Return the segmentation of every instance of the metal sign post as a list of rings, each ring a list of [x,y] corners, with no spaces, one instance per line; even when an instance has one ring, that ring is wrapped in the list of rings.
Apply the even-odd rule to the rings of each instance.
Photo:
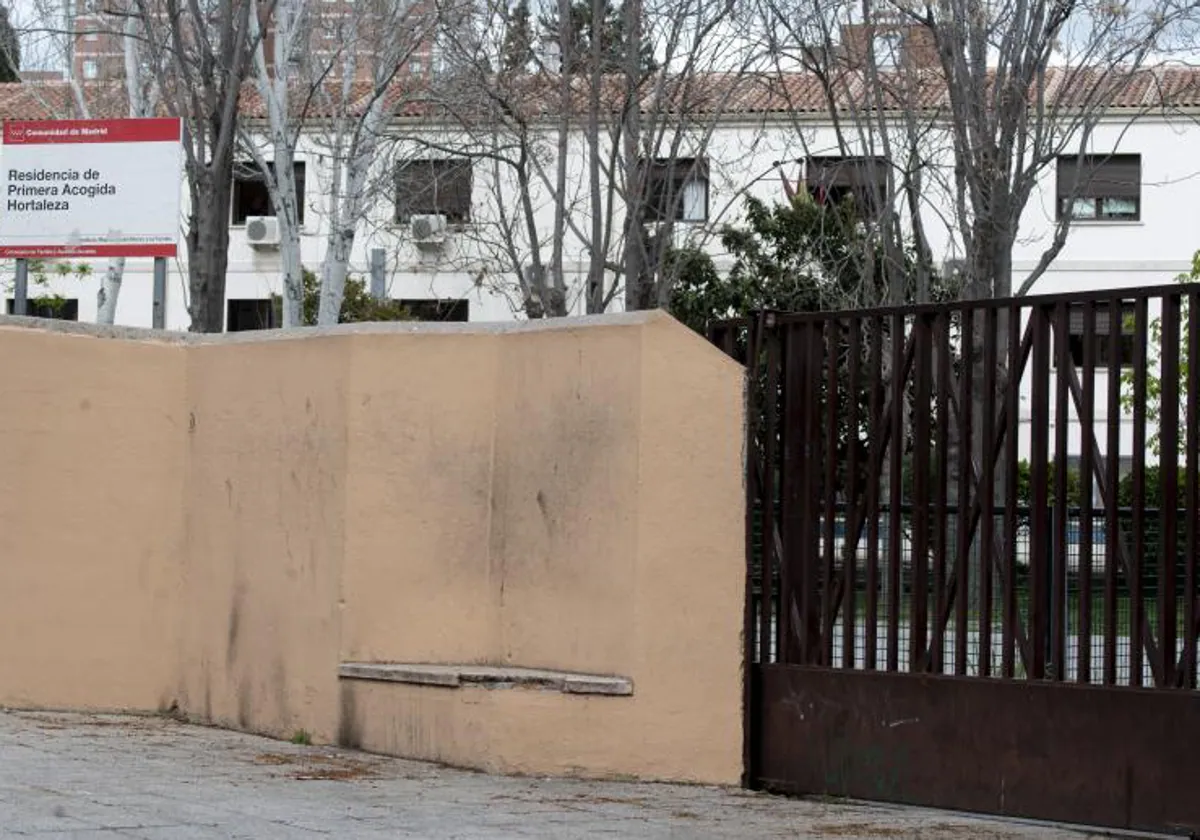
[[[386,257],[385,250],[381,248],[373,248],[370,253],[370,294],[375,300],[382,301],[386,295]]]
[[[155,257],[153,271],[153,297],[152,328],[157,329],[165,329],[166,282],[167,262],[165,257]]]
[[[14,289],[14,300],[13,315],[26,316],[28,308],[28,262],[25,258],[16,259],[16,273]]]

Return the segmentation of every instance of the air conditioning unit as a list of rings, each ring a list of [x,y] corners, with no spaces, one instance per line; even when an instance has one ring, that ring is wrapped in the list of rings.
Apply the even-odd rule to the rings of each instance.
[[[444,244],[447,225],[447,220],[444,215],[436,214],[416,215],[412,217],[410,224],[411,235],[414,242],[418,247],[436,247]]]
[[[246,218],[246,240],[252,247],[261,248],[279,247],[280,242],[280,233],[278,221],[275,217],[261,217],[254,216]]]

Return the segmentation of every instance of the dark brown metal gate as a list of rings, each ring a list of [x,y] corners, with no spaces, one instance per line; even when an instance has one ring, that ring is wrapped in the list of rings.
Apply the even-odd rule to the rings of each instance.
[[[769,314],[714,325],[711,340],[748,364],[747,783],[792,793],[836,795],[1136,829],[1200,831],[1200,704],[1197,684],[1200,389],[1200,358],[1200,286],[1174,287],[837,313]]]

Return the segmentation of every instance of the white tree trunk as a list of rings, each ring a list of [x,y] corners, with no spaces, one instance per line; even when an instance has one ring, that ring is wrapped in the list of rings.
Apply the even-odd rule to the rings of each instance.
[[[131,14],[126,20],[122,39],[126,85],[130,118],[149,117],[153,112],[157,99],[153,90],[146,90],[139,46],[139,17]],[[114,258],[109,261],[101,281],[97,299],[97,324],[113,325],[122,284],[125,258]]]
[[[300,255],[300,233],[299,208],[294,166],[296,139],[299,133],[289,118],[289,83],[292,77],[293,66],[290,59],[304,30],[302,22],[305,11],[305,0],[279,0],[275,8],[275,30],[273,70],[268,68],[265,53],[265,39],[260,37],[257,15],[251,15],[251,36],[255,42],[254,67],[257,86],[266,106],[274,161],[269,166],[253,148],[271,197],[280,234],[281,279],[283,288],[282,325],[285,329],[303,326],[303,279]]]
[[[317,321],[319,325],[330,325],[338,323],[345,290],[349,261],[355,237],[353,225],[339,231],[331,232],[328,238],[325,259],[322,270],[320,303]]]
[[[101,281],[97,301],[97,314],[96,323],[106,325],[114,325],[117,303],[122,283],[125,263],[125,258],[115,258],[110,259]]]
[[[298,217],[298,200],[294,171],[294,143],[286,131],[277,134],[274,145],[275,155],[274,160],[276,188],[275,208],[280,230],[281,277],[283,288],[283,325],[284,329],[303,326],[303,273],[300,250],[300,227]]]
[[[357,225],[364,217],[368,208],[368,179],[375,157],[380,133],[383,129],[387,114],[382,97],[377,97],[369,109],[358,132],[349,145],[346,165],[344,169],[345,184],[336,183],[330,197],[330,226],[321,273],[321,294],[317,321],[319,325],[332,325],[338,322],[344,295],[349,264],[356,236]],[[335,178],[341,179],[343,170],[335,169]]]

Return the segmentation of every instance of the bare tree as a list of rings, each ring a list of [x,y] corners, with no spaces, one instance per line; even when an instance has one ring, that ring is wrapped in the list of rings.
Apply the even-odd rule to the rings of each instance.
[[[510,32],[525,17],[520,8],[485,2],[469,37],[453,45],[462,59],[438,92],[438,103],[462,130],[461,144],[489,163],[493,207],[485,224],[475,224],[475,237],[504,260],[518,287],[519,306],[529,317],[558,316],[570,311],[578,294],[588,313],[605,312],[621,296],[627,309],[666,306],[673,280],[665,255],[675,242],[687,196],[686,183],[707,175],[705,155],[714,131],[738,96],[751,58],[745,41],[727,37],[737,24],[734,6],[687,0],[632,3],[617,10],[602,0],[575,4],[562,0],[541,14],[541,50],[529,50],[527,62],[504,61],[503,45],[525,41]],[[576,244],[586,257],[585,282],[574,289],[565,266],[566,248]],[[702,239],[710,232],[697,218],[688,230]],[[719,86],[711,83],[712,68],[721,68]]]
[[[1125,92],[1145,83],[1156,88],[1156,72],[1146,66],[1186,44],[1195,27],[1200,6],[1191,0],[1155,0],[1150,5],[1076,0],[931,0],[850,0],[833,4],[811,0],[762,0],[762,25],[782,79],[798,70],[816,79],[824,93],[823,107],[839,133],[857,147],[877,145],[904,185],[887,193],[906,209],[922,253],[921,268],[928,271],[927,228],[932,223],[944,225],[965,265],[970,295],[1007,297],[1014,289],[1012,254],[1023,214],[1037,185],[1062,155],[1090,153],[1095,128]],[[1057,212],[1052,234],[1033,269],[1015,285],[1019,294],[1027,292],[1063,249],[1072,220],[1071,212]],[[1153,109],[1169,105],[1152,97],[1137,103],[1140,109]],[[888,202],[887,212],[898,212],[897,202]],[[1126,109],[1131,122],[1139,109]]]
[[[390,128],[397,111],[419,93],[420,83],[408,74],[415,56],[426,56],[438,22],[436,6],[409,0],[386,0],[363,5],[371,14],[356,13],[334,34],[346,47],[339,55],[340,64],[330,82],[317,90],[320,111],[329,116],[325,130],[314,137],[330,162],[329,179],[325,186],[327,234],[320,274],[321,290],[318,318],[320,324],[336,324],[342,306],[351,257],[360,228],[371,222],[381,197],[390,196],[394,187],[391,152],[399,138]]]
[[[192,332],[220,332],[223,328],[231,198],[241,95],[257,40],[255,14],[269,19],[273,5],[244,0],[135,0],[135,12],[140,21],[146,53],[159,85],[167,113],[183,119],[185,168],[189,199],[185,237],[187,257],[189,299],[188,304]]]
[[[356,233],[369,216],[376,194],[371,180],[395,105],[404,98],[393,84],[427,36],[431,21],[411,0],[360,0],[326,11],[305,0],[278,0],[273,21],[273,59],[268,63],[266,38],[255,37],[255,81],[265,112],[265,143],[256,133],[256,126],[242,125],[242,141],[266,185],[280,230],[281,271],[283,283],[283,327],[294,327],[303,324],[303,269],[300,256],[301,214],[295,168],[297,147],[304,137],[331,159],[323,185],[328,198],[324,210],[328,227],[325,257],[322,264],[318,324],[337,324]]]
[[[483,166],[485,198],[464,238],[472,249],[470,256],[481,266],[503,266],[501,274],[515,278],[517,293],[513,308],[531,318],[562,317],[569,313],[568,287],[564,266],[564,245],[568,215],[578,207],[578,191],[568,191],[569,146],[573,124],[571,78],[547,73],[534,46],[528,10],[487,1],[476,5],[445,4],[441,16],[458,20],[441,41],[446,65],[431,93],[436,108],[458,132],[447,138],[417,138],[416,143],[438,154],[466,155]],[[504,282],[495,283],[498,292],[509,294]],[[551,225],[544,224],[550,205]]]
[[[266,127],[272,158],[268,161],[244,122],[240,124],[242,144],[253,158],[267,187],[280,233],[281,276],[283,289],[282,319],[284,329],[302,325],[304,292],[300,250],[301,219],[295,168],[296,145],[303,125],[303,113],[293,114],[293,107],[305,107],[303,101],[294,106],[291,100],[292,90],[301,86],[300,73],[307,47],[310,13],[308,0],[277,0],[271,19],[273,55],[268,63],[266,41],[257,15],[249,15],[250,38],[253,44],[253,77],[267,116]]]
[[[675,280],[673,262],[663,258],[680,243],[680,233],[693,244],[702,244],[711,233],[705,226],[691,223],[689,185],[707,177],[708,150],[715,133],[751,87],[762,56],[758,45],[741,36],[747,24],[745,7],[739,4],[702,2],[695,0],[624,0],[621,20],[631,42],[643,43],[641,56],[627,48],[622,57],[620,118],[621,154],[619,165],[624,201],[624,221],[621,262],[626,310],[667,307]]]
[[[16,30],[11,20],[8,7],[0,5],[0,82],[12,82],[19,81],[21,62],[21,54],[20,45]]]

